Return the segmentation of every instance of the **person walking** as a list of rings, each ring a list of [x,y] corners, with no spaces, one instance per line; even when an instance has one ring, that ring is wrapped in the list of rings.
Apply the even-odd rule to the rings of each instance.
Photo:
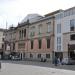
[[[56,56],[55,55],[54,63],[56,67],[58,63],[58,60]]]
[[[1,70],[1,61],[0,63],[0,72]]]
[[[58,60],[58,65],[61,65],[60,57],[58,57],[57,62]]]

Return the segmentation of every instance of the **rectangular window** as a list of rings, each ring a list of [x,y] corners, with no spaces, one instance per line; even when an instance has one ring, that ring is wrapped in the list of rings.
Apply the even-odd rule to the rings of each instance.
[[[38,58],[41,58],[41,54],[38,54]]]
[[[47,25],[47,32],[51,32],[51,22],[48,22]]]
[[[26,37],[26,29],[24,29],[24,37]]]
[[[42,32],[42,25],[39,25],[38,28],[38,34],[41,34]]]
[[[25,53],[23,53],[23,57],[25,58]]]
[[[63,18],[63,14],[61,13],[60,13],[56,15],[55,19],[59,19]]]
[[[46,54],[46,58],[50,58],[50,54]]]
[[[39,45],[39,49],[41,49],[41,44],[42,44],[41,40],[42,39],[38,40]]]
[[[2,44],[2,50],[4,48],[4,44]]]
[[[74,31],[75,27],[75,19],[71,19],[73,20],[70,20],[70,31]]]
[[[21,29],[19,32],[19,40],[21,37]]]
[[[22,37],[23,39],[24,32],[22,29]]]
[[[33,49],[33,39],[31,42],[31,49]]]
[[[33,58],[33,54],[30,54],[30,58]]]
[[[47,48],[50,48],[50,39],[47,39]]]
[[[15,50],[15,43],[13,43],[13,50]],[[24,43],[24,45],[25,45],[25,44]]]
[[[35,34],[36,33],[32,31],[30,34],[30,36],[34,36]]]
[[[57,44],[61,44],[61,37],[57,37]]]
[[[60,51],[61,49],[61,45],[57,45],[57,50]]]
[[[30,32],[30,36],[34,36],[35,34],[35,26],[33,26],[32,28],[31,26]]]
[[[61,33],[61,24],[57,24],[57,33]]]
[[[3,43],[4,42],[4,38],[2,38]]]
[[[73,40],[75,40],[75,34],[71,34],[73,35],[70,35],[70,39]]]

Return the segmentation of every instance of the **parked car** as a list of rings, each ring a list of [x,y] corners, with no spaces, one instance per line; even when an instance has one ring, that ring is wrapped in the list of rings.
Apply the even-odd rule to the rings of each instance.
[[[74,65],[75,64],[75,60],[73,60],[70,58],[64,58],[62,61],[62,65]]]
[[[15,60],[20,60],[20,57],[16,56],[12,56],[12,58],[10,59]]]

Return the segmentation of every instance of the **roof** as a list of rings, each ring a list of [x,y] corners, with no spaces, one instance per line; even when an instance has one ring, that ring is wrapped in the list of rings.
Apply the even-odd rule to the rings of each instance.
[[[58,9],[60,10],[57,10],[53,12],[46,14],[45,17],[51,16],[60,12],[60,11],[64,11],[62,9]]]
[[[22,21],[21,23],[27,22],[28,19],[30,24],[31,23],[38,21],[40,18],[44,17],[38,14],[28,14]]]
[[[65,12],[72,9],[75,9],[75,7],[73,7],[66,9]]]

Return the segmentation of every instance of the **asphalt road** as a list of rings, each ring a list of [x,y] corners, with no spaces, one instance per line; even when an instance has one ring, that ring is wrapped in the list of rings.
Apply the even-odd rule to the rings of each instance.
[[[60,65],[56,66],[50,62],[45,62],[33,61],[13,61],[7,60],[5,61],[6,60],[0,62],[7,63],[11,63],[24,65],[30,65],[42,67],[55,68],[60,69],[71,70],[75,71],[75,65]]]
[[[0,75],[72,75],[70,74],[75,75],[75,71],[67,70],[61,69],[57,69],[53,67],[52,69],[49,65],[48,67],[49,63],[35,62],[33,62],[29,61],[31,62],[27,61],[11,61],[13,62],[9,61],[2,61],[3,63],[2,64],[2,68],[0,72]],[[57,67],[58,67],[58,66],[57,65]]]

